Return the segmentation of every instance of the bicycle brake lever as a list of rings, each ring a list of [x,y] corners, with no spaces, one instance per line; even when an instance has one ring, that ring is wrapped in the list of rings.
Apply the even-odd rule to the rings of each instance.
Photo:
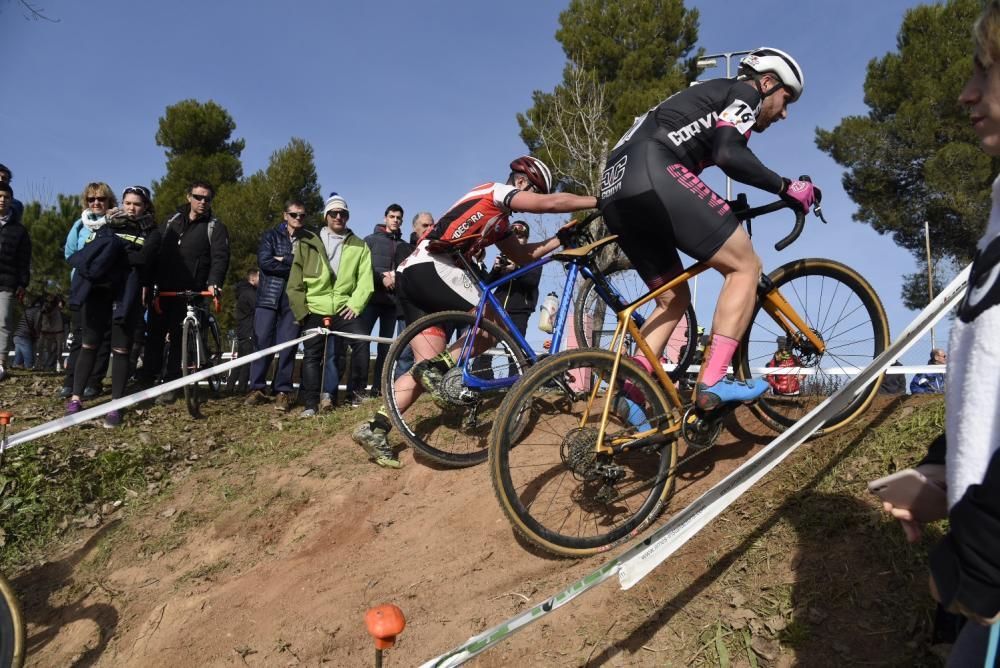
[[[817,201],[813,206],[813,212],[824,224],[828,224],[823,215],[821,205]]]

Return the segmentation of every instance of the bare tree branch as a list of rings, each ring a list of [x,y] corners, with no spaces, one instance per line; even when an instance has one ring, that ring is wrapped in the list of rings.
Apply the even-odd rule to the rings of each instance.
[[[35,5],[29,0],[16,0],[21,7],[23,16],[26,20],[45,21],[52,23],[57,23],[61,20],[52,18],[45,13],[45,8]]]

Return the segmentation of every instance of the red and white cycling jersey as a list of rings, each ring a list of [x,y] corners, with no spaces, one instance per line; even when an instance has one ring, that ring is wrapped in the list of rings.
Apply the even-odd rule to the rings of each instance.
[[[476,187],[461,198],[426,232],[421,241],[428,240],[427,248],[433,252],[460,251],[469,258],[481,249],[494,244],[509,235],[510,200],[520,191],[513,186],[499,183],[488,183]]]

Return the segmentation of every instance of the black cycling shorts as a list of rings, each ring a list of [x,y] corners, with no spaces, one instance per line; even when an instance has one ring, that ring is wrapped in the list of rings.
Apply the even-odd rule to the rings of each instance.
[[[462,295],[440,275],[438,263],[432,262],[424,262],[408,266],[396,273],[396,290],[407,326],[427,314],[450,310],[469,311],[476,308],[477,304],[468,302],[469,293]],[[459,268],[444,267],[455,272],[447,272],[448,277],[458,280],[462,278],[456,275],[463,270]],[[471,279],[465,276],[464,281],[472,285]]]
[[[694,173],[684,167],[670,150],[658,141],[648,140],[631,145],[626,153],[609,160],[602,184],[602,192],[612,191],[604,198],[603,217],[610,231],[619,236],[618,243],[642,278],[651,289],[661,286],[681,273],[683,267],[677,249],[701,262],[711,258],[740,225],[724,199],[715,193]]]

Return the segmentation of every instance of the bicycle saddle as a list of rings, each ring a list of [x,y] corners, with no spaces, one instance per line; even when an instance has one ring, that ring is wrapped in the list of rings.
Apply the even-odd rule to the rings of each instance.
[[[615,241],[619,235],[610,235],[587,245],[575,248],[564,249],[553,255],[553,259],[561,261],[568,261],[574,258],[584,257],[599,248],[607,244]]]

